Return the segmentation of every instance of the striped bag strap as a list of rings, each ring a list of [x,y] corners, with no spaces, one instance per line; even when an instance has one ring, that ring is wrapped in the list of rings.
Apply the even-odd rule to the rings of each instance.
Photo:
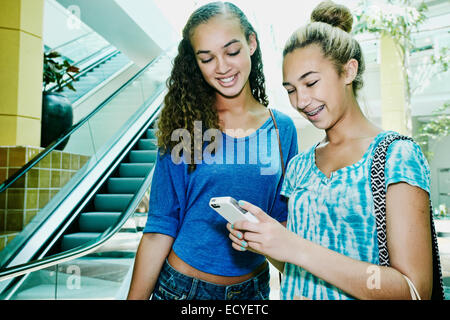
[[[370,173],[371,190],[373,195],[377,232],[377,237],[379,252],[379,264],[382,266],[390,266],[388,247],[387,249],[386,224],[386,203],[385,180],[385,168],[387,151],[392,142],[399,140],[408,140],[413,141],[412,138],[397,134],[390,134],[385,137],[378,145],[375,150],[372,162]],[[444,299],[444,293],[442,279],[442,274],[436,235],[432,212],[431,198],[430,201],[430,221],[432,238],[433,260],[433,286],[432,299]]]

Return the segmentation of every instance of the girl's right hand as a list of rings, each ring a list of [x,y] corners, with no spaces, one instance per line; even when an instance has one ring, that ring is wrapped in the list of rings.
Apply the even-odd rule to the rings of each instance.
[[[295,234],[287,230],[284,226],[264,212],[256,206],[247,202],[238,201],[242,208],[250,212],[259,220],[259,223],[253,223],[249,221],[238,221],[233,225],[227,224],[227,229],[229,230],[233,248],[239,251],[251,250],[251,251],[265,255],[279,261],[286,261],[290,254],[290,249],[296,247],[298,238]]]

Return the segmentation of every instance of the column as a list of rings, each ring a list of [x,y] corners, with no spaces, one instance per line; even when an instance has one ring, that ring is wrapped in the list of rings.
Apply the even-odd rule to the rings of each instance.
[[[387,36],[382,36],[380,40],[380,53],[381,57],[380,72],[381,99],[382,123],[382,128],[386,130],[392,130],[404,134],[410,135],[408,127],[408,123],[410,116],[409,107],[405,98],[405,78],[402,66],[402,61],[400,53],[393,39]]]
[[[43,49],[42,30],[43,22],[44,0],[5,0],[0,2],[0,60],[0,132],[0,146],[40,146],[40,130],[42,95]]]

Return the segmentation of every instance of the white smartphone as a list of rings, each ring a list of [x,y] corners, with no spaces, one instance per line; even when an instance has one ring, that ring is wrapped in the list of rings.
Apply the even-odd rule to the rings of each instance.
[[[259,222],[257,218],[249,212],[242,208],[234,198],[230,197],[214,197],[210,199],[209,206],[213,209],[223,217],[229,222],[233,224],[238,221],[243,220],[247,220],[255,223]]]

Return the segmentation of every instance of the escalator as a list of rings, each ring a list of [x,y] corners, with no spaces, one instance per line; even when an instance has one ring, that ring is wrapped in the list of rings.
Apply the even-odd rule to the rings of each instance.
[[[160,110],[165,90],[165,83],[170,71],[174,51],[168,51],[150,63],[93,111],[74,126],[57,141],[48,147],[0,186],[0,199],[7,199],[23,185],[28,187],[32,171],[50,172],[49,190],[28,188],[23,192],[51,193],[51,199],[41,207],[36,215],[0,253],[0,299],[124,299],[135,254],[146,218],[145,199],[148,195],[152,176],[152,170],[157,154],[154,126]],[[62,163],[62,171],[54,176],[66,177],[63,185],[53,186],[53,175],[60,169],[53,165]],[[63,152],[56,149],[58,144],[70,139]],[[8,215],[8,201],[4,201],[5,210]],[[64,160],[67,156],[69,161],[64,169]]]
[[[109,53],[97,60],[91,65],[82,70],[76,77],[77,81],[74,85],[77,91],[73,91],[65,87],[62,92],[69,100],[73,104],[92,90],[104,82],[109,78],[113,76],[122,69],[131,63],[128,57],[119,51],[117,50],[113,50]]]
[[[75,82],[69,77],[65,75],[64,82],[64,87],[62,93],[67,97],[71,104],[75,104],[84,96],[108,80],[113,78],[128,66],[133,64],[130,59],[105,40],[95,32],[89,32],[79,37],[54,48],[50,48],[46,46],[46,53],[54,51],[59,53],[61,57],[55,59],[60,61],[67,60],[70,64],[79,68],[80,72],[74,75]],[[71,83],[76,91],[70,90],[66,84]],[[52,91],[56,89],[56,85],[48,90]]]

